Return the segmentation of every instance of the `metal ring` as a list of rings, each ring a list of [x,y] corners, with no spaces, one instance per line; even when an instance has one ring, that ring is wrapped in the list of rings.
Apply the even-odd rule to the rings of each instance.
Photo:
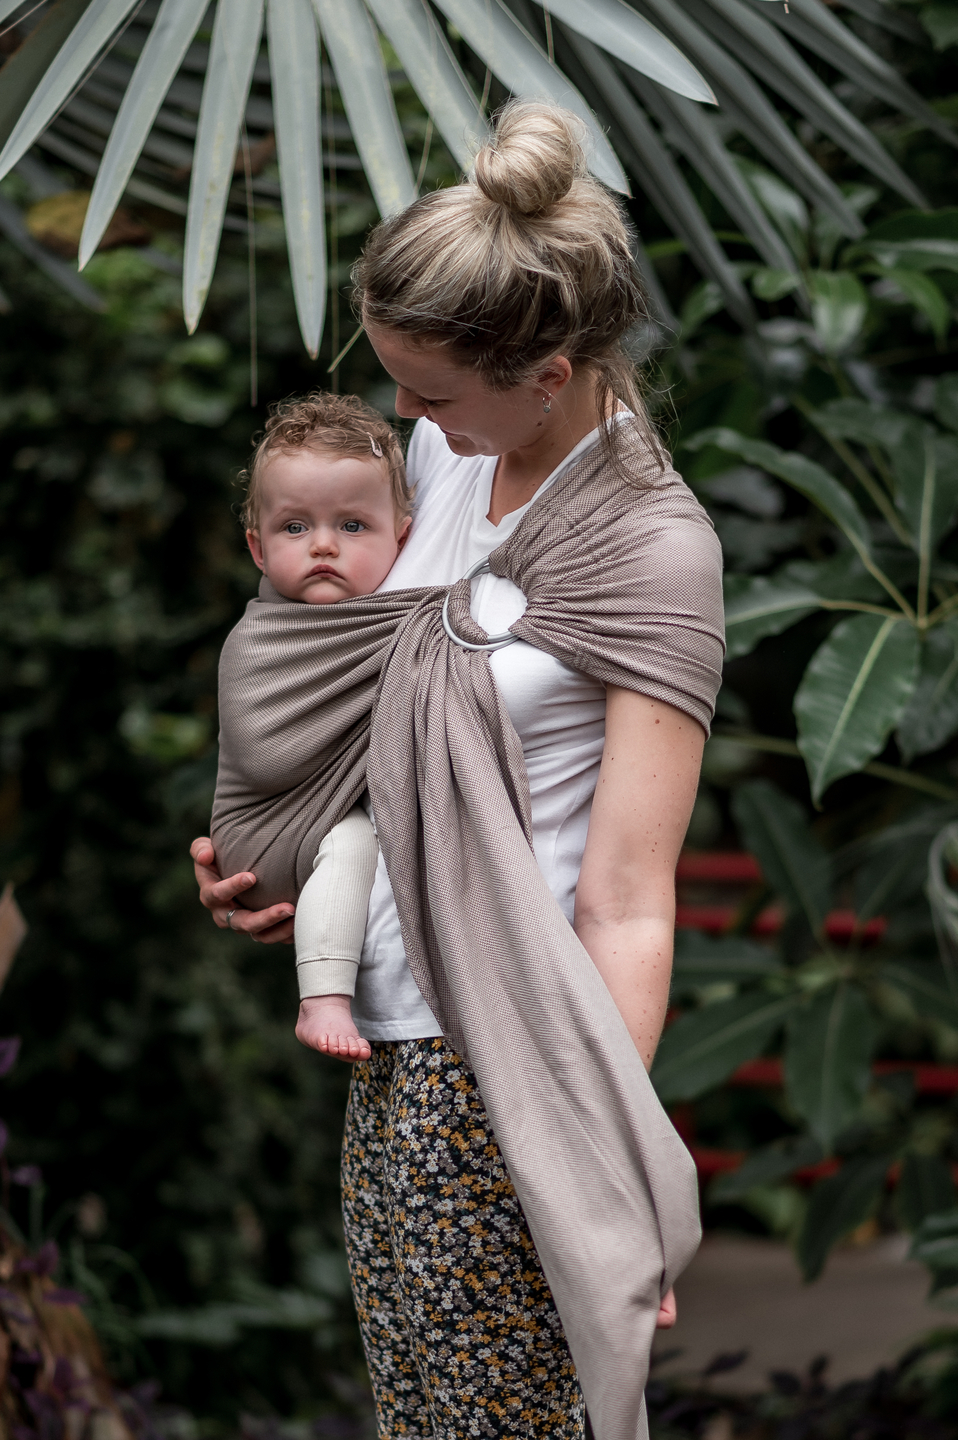
[[[480,643],[468,642],[461,638],[452,628],[448,615],[449,598],[451,592],[447,592],[441,611],[442,624],[448,637],[462,648],[473,651],[496,650],[518,641],[519,637],[508,631],[498,635],[490,636],[487,642]],[[463,579],[470,580],[480,575],[491,573],[487,557],[469,569]]]
[[[226,919],[228,928],[233,929],[232,923],[232,919],[237,910],[233,909],[228,911]]]

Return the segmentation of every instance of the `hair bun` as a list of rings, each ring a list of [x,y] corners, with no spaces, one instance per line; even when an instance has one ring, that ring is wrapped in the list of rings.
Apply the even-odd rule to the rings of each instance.
[[[512,101],[505,106],[496,120],[494,138],[481,148],[475,159],[475,182],[487,199],[517,215],[529,217],[543,213],[558,203],[569,193],[575,180],[587,172],[584,144],[584,127],[575,114],[544,103],[529,101]]]

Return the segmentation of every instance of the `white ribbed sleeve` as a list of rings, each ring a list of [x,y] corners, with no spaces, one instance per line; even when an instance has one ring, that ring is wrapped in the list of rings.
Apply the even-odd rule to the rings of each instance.
[[[328,995],[353,995],[365,932],[369,897],[378,863],[379,847],[373,827],[365,811],[357,805],[326,835],[315,858],[313,872],[302,889],[295,913],[295,946],[300,998]]]

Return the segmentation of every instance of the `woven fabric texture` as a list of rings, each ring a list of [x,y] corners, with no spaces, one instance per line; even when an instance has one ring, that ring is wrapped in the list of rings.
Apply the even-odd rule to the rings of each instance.
[[[486,652],[466,650],[449,640],[440,621],[445,589],[397,591],[318,607],[285,602],[266,584],[226,643],[221,669],[221,757],[212,835],[223,874],[252,869],[259,884],[243,898],[252,908],[297,896],[321,840],[368,786],[413,975],[450,1043],[471,1065],[562,1319],[597,1440],[632,1440],[646,1433],[643,1395],[658,1301],[693,1255],[700,1237],[695,1165],[661,1107],[615,1003],[545,883],[531,847],[531,810],[522,749],[496,688]],[[534,503],[509,540],[490,555],[490,570],[515,582],[529,602],[512,633],[585,673],[671,703],[708,727],[721,677],[722,619],[720,547],[707,517],[679,476],[660,465],[636,426],[629,434],[630,484],[597,446]],[[452,627],[467,642],[487,639],[470,614],[468,581],[449,590]]]

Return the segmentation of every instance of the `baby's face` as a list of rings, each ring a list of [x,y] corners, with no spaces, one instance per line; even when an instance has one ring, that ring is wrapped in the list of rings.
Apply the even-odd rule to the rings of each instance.
[[[261,475],[258,529],[246,531],[251,555],[277,591],[289,599],[314,604],[325,604],[373,592],[387,575],[406,539],[411,520],[397,518],[385,466],[380,460],[338,455],[306,447],[287,453],[278,450],[268,457]]]

